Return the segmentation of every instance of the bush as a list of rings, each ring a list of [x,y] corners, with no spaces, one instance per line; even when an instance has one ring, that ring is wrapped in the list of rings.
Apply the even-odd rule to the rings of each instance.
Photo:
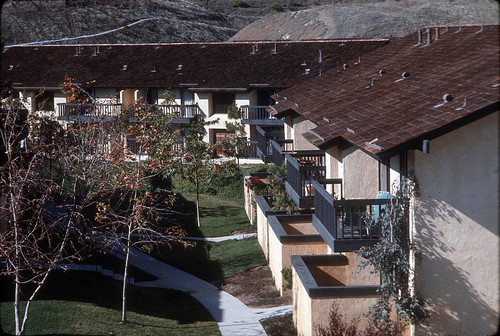
[[[377,325],[371,320],[364,330],[359,330],[358,327],[359,321],[355,319],[346,322],[341,314],[338,310],[338,305],[333,304],[331,308],[327,325],[323,327],[324,326],[315,325],[315,335],[322,336],[399,336],[403,333],[395,324],[389,325],[381,323]]]
[[[279,12],[283,11],[283,6],[280,4],[276,2],[274,2],[270,4],[269,7],[272,10],[279,11]]]
[[[283,289],[286,290],[288,290],[292,288],[293,281],[292,274],[293,274],[292,269],[288,267],[284,267],[281,272],[283,276],[283,278],[285,282],[283,285]]]
[[[233,0],[233,6],[236,7],[248,7],[248,5],[242,0]]]
[[[236,198],[240,199],[244,197],[243,188],[243,179],[241,171],[238,165],[233,160],[216,165],[209,177],[200,182],[199,190],[201,194],[208,194],[231,198]],[[177,172],[172,178],[173,185],[174,185],[178,192],[196,193],[196,189],[194,183],[185,178],[181,172]]]

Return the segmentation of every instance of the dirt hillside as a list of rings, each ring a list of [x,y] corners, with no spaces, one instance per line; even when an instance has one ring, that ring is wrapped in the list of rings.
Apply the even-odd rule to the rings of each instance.
[[[433,25],[499,24],[499,6],[497,1],[482,0],[403,0],[372,3],[357,3],[323,6],[296,12],[286,12],[270,15],[265,18],[252,23],[237,33],[231,40],[278,40],[287,39],[291,40],[337,38],[371,38],[397,36],[404,36],[422,27]]]

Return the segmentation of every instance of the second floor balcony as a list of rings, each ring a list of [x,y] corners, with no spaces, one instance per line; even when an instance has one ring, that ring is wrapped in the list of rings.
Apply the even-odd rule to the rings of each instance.
[[[272,162],[272,147],[271,142],[272,140],[276,141],[280,141],[284,139],[284,134],[283,127],[273,127],[257,126],[257,157],[261,159],[265,163]]]
[[[90,118],[98,118],[100,119],[113,118],[117,116],[121,113],[122,109],[121,104],[111,104],[113,103],[105,104],[87,104],[65,103],[58,103],[57,106],[57,118],[60,120],[86,120]]]
[[[194,118],[204,116],[203,112],[197,104],[185,105],[164,105],[160,104],[148,105],[138,105],[137,110],[129,107],[129,120],[132,122],[146,121],[149,117],[156,115],[160,115],[168,117],[174,123],[190,123]],[[101,119],[108,119],[116,117],[121,114],[123,109],[121,104],[115,103],[79,104],[71,103],[58,103],[57,116],[59,120],[86,120],[90,118]]]
[[[309,151],[298,151],[285,154],[287,165],[287,177],[286,188],[287,192],[298,206],[301,208],[309,208],[314,206],[314,194],[315,189],[313,185],[313,180],[325,179],[326,171],[324,151],[319,150],[313,150]]]
[[[372,246],[379,240],[381,232],[380,221],[391,199],[337,199],[328,192],[320,181],[313,181],[311,185],[315,188],[314,203],[315,211],[313,217],[313,224],[323,238],[334,252],[353,252],[364,246]]]
[[[197,104],[183,105],[179,105],[171,104],[167,105],[159,104],[149,104],[145,105],[141,105],[138,111],[134,111],[133,109],[129,111],[129,118],[131,122],[135,122],[144,121],[155,116],[160,115],[168,118],[174,123],[188,124],[197,117],[202,117],[204,114]]]
[[[241,118],[243,123],[253,125],[280,126],[284,124],[284,121],[276,118],[270,114],[267,110],[270,106],[254,106],[246,105],[241,107],[242,113]]]

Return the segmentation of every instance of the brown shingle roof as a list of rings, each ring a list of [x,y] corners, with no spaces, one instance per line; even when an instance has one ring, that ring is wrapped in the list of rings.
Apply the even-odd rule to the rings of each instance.
[[[387,40],[359,40],[349,42],[349,47],[340,46],[342,41],[331,41],[271,42],[247,43],[241,42],[227,43],[188,43],[145,45],[100,45],[97,53],[97,45],[82,45],[80,54],[77,46],[40,46],[12,47],[3,53],[1,59],[1,71],[2,79],[22,84],[23,87],[58,87],[64,80],[64,76],[69,75],[81,82],[92,82],[92,87],[115,87],[130,88],[153,87],[196,87],[201,89],[208,88],[245,88],[258,87],[285,88],[332,68],[351,58],[356,57],[387,43]],[[319,63],[319,50],[322,50],[323,60]],[[309,74],[304,74],[306,69],[310,69]],[[120,70],[126,65],[126,70]]]
[[[436,41],[436,27],[432,27],[432,44],[426,45],[427,30],[422,30],[423,43],[418,43],[417,32],[401,39],[392,41],[387,45],[361,57],[350,61],[347,68],[334,69],[317,78],[302,83],[279,93],[276,97],[279,103],[273,107],[280,114],[292,110],[306,117],[317,125],[314,130],[324,141],[310,133],[305,134],[306,138],[316,145],[324,145],[340,137],[376,155],[387,155],[401,146],[436,136],[437,131],[477,114],[484,114],[498,109],[499,93],[499,26],[466,26],[450,28],[439,27],[439,37]],[[454,99],[442,105],[445,93],[451,95]],[[409,77],[401,80],[404,72],[410,73]],[[385,71],[381,77],[379,70]]]

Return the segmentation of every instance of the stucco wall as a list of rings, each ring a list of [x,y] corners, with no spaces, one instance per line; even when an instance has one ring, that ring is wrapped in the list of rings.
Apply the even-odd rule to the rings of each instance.
[[[340,178],[339,169],[339,149],[335,146],[330,148],[325,151],[325,155],[326,177],[327,179]],[[341,191],[340,186],[336,185],[334,186],[330,185],[325,186],[327,190],[331,195],[333,191],[336,195],[340,195]]]
[[[269,260],[268,241],[268,232],[269,228],[268,221],[267,217],[262,210],[258,204],[256,207],[256,219],[257,235],[258,241],[264,254],[267,260],[268,258]]]
[[[499,113],[497,112],[434,140],[430,144],[430,154],[414,151],[413,166],[420,189],[420,197],[416,198],[415,213],[415,235],[422,259],[416,268],[416,290],[430,304],[431,316],[426,326],[417,328],[417,335],[466,334],[492,335],[497,331],[499,312],[499,210],[498,206],[499,186]]]
[[[292,133],[293,125],[293,120],[292,116],[289,115],[285,117],[284,122],[284,134],[285,140],[293,140],[293,131]]]
[[[124,89],[119,92],[119,101],[121,104],[128,105],[133,104],[135,101],[135,90],[131,89]]]
[[[317,150],[318,148],[304,138],[302,134],[309,130],[313,129],[315,126],[315,124],[301,116],[293,119],[292,137],[294,142],[294,150]]]
[[[312,335],[312,325],[313,321],[312,316],[312,301],[308,294],[297,273],[294,268],[292,269],[293,295],[293,316],[294,324],[297,330],[297,336],[305,336]]]
[[[341,177],[343,178],[344,196],[347,199],[377,198],[376,197],[379,190],[378,181],[378,161],[361,150],[354,147],[349,147],[348,149],[341,151],[340,155],[342,162],[343,172]]]
[[[283,287],[284,281],[282,273],[283,268],[292,268],[291,259],[291,255],[312,255],[327,254],[327,247],[326,243],[310,242],[293,242],[281,243],[280,239],[281,235],[277,234],[271,227],[268,232],[269,250],[269,257],[268,261],[275,283],[276,287],[283,296]],[[312,223],[310,223],[311,227]]]

